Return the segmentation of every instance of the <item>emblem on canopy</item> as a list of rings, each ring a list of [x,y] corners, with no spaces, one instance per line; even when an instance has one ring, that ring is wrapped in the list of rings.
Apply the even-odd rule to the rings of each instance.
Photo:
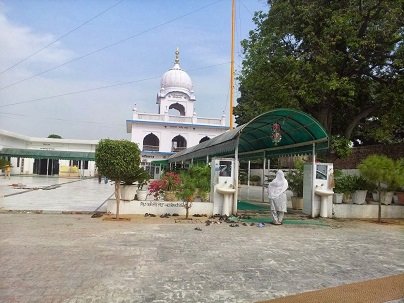
[[[273,144],[276,145],[280,142],[282,138],[281,131],[281,127],[279,123],[274,123],[272,126],[272,134],[271,136]]]

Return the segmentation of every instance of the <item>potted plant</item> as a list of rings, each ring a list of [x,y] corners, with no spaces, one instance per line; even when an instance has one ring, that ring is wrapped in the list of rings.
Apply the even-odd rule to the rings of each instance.
[[[295,209],[302,209],[303,207],[303,186],[304,172],[303,174],[304,161],[300,160],[295,160],[294,165],[295,169],[289,171],[286,178],[288,182],[289,187],[292,191],[293,192],[293,196],[291,197],[292,203],[292,208]]]
[[[394,177],[395,181],[394,183],[395,189],[394,189],[397,201],[395,203],[402,205],[404,205],[404,158],[402,158],[395,161]]]
[[[352,201],[352,193],[354,190],[354,176],[353,176],[346,174],[340,173],[342,174],[337,175],[334,180],[335,182],[334,192],[338,194],[342,194],[342,202],[347,203],[353,202]]]
[[[119,220],[119,207],[121,194],[120,193],[120,186],[125,177],[130,175],[134,171],[139,168],[140,160],[140,151],[137,144],[134,143],[127,140],[119,140],[103,139],[100,140],[96,149],[95,156],[96,166],[98,167],[99,173],[111,180],[115,183],[116,213],[116,219]]]
[[[160,180],[154,180],[150,183],[149,187],[149,191],[151,195],[152,194],[155,200],[159,200],[163,197],[164,193],[165,183],[163,180],[159,179]]]
[[[138,184],[137,189],[137,200],[142,201],[146,200],[148,194],[148,190],[146,186],[146,189],[145,187],[148,183],[150,179],[150,177],[149,173],[142,168],[141,167],[141,171],[138,176],[137,180]]]
[[[368,190],[370,187],[369,182],[364,177],[360,176],[353,176],[352,182],[353,182],[352,186],[353,188],[352,199],[352,203],[357,204],[365,204],[366,202],[366,198]]]
[[[370,182],[377,184],[377,189],[380,194],[378,214],[378,218],[379,224],[381,221],[381,204],[390,204],[392,199],[393,193],[394,192],[390,191],[393,186],[397,184],[397,181],[400,182],[400,168],[397,169],[394,160],[386,156],[382,155],[370,155],[360,163],[358,167],[360,171],[362,176]]]
[[[164,187],[163,186],[164,194],[164,199],[167,201],[175,201],[176,199],[176,192],[178,189],[181,183],[181,179],[179,174],[175,172],[167,172],[163,175],[162,179]]]
[[[250,176],[250,185],[255,186],[256,186],[260,185],[261,177],[258,175],[254,175]]]
[[[247,184],[248,174],[246,169],[244,169],[240,168],[239,173],[239,183],[242,184]]]
[[[404,205],[404,187],[397,187],[395,191],[395,194],[397,198],[396,197],[396,201],[395,203],[400,205]]]
[[[139,200],[139,190],[147,183],[150,178],[149,174],[141,167],[137,167],[137,168],[133,170],[123,177],[123,181],[121,183],[121,199],[125,201],[129,201],[134,200],[137,194]],[[147,190],[144,190],[145,194],[144,193],[144,201],[147,195]]]

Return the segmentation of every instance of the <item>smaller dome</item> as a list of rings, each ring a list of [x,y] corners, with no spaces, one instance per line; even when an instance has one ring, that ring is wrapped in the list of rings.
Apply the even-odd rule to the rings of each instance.
[[[190,77],[184,70],[182,70],[179,64],[179,53],[178,48],[175,53],[176,53],[175,65],[162,76],[160,88],[162,89],[173,88],[180,88],[185,89],[189,91],[192,91],[192,87],[193,87],[191,78]]]

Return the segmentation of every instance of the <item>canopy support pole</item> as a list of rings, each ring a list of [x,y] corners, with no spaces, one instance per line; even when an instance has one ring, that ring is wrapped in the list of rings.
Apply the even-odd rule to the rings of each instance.
[[[247,184],[249,188],[250,185],[250,172],[251,166],[251,162],[249,159],[248,163],[248,167],[247,178]]]
[[[237,136],[235,148],[234,174],[235,178],[234,180],[235,182],[234,186],[235,190],[233,204],[232,211],[235,216],[237,213],[237,203],[238,199],[239,179],[239,163],[238,152],[239,140],[239,136]]]
[[[316,160],[315,147],[315,143],[313,143],[312,148],[312,179],[311,196],[311,217],[314,218],[314,192],[313,187],[315,183],[316,175],[316,164],[315,166]]]
[[[266,161],[266,151],[264,151],[263,154],[263,164],[262,179],[261,178],[262,182],[262,202],[264,202],[265,190],[264,181],[265,177]]]

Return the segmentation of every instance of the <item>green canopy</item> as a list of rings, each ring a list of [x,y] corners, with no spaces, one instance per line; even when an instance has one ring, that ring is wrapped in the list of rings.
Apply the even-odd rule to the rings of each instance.
[[[151,164],[155,165],[153,166],[157,166],[161,165],[163,167],[167,167],[168,165],[168,160],[154,160],[150,162],[152,163]]]
[[[315,151],[328,149],[329,145],[329,138],[327,133],[320,123],[311,116],[303,112],[291,109],[282,109],[284,108],[270,111],[258,116],[247,123],[202,143],[179,152],[169,157],[168,162],[175,162],[184,161],[206,157],[223,156],[234,156],[237,147],[239,157],[247,157],[265,153],[267,157],[282,156],[305,154],[312,154],[314,144]],[[276,143],[272,140],[274,124],[279,125],[279,132],[281,136],[281,140]]]
[[[52,159],[75,160],[86,160],[95,161],[95,153],[93,152],[64,151],[50,150],[21,149],[15,148],[4,148],[0,151],[0,155],[6,156],[26,158],[45,159]]]

